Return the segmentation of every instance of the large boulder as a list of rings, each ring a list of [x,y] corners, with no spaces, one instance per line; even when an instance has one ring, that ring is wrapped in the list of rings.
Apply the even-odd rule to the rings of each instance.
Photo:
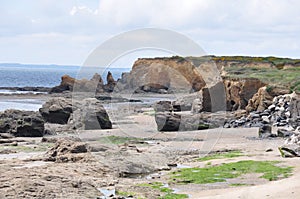
[[[67,98],[60,97],[56,97],[51,99],[44,104],[40,110],[41,115],[42,115],[46,122],[50,123],[61,124],[67,124],[67,126],[63,126],[62,130],[68,128],[66,129],[74,130],[79,129],[83,130],[94,129],[111,129],[112,125],[108,115],[106,111],[100,101],[95,98],[87,98],[80,101]]]
[[[0,114],[0,133],[9,133],[17,137],[40,137],[44,135],[44,121],[40,114],[38,112],[30,111],[11,110],[7,110],[1,113]]]
[[[207,129],[209,128],[209,124],[202,119],[199,114],[193,115],[184,115],[168,112],[159,112],[155,114],[155,120],[157,124],[157,127],[159,131],[185,131],[198,130]]]
[[[68,122],[68,125],[70,125],[72,129],[88,130],[99,129],[110,129],[112,128],[112,124],[106,111],[100,101],[94,98],[88,98],[83,100],[77,105],[76,109],[72,114]]]
[[[43,104],[42,108],[39,109],[40,114],[41,114],[46,122],[52,123],[63,124],[67,124],[68,121],[71,114],[73,110],[72,107],[72,103],[71,99],[69,99],[61,97],[54,97],[56,98],[52,98],[44,104]]]

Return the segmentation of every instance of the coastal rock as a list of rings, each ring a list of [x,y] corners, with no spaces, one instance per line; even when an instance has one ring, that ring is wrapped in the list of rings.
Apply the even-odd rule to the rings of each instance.
[[[299,113],[300,107],[300,99],[299,94],[294,93],[290,94],[287,94],[274,97],[272,101],[272,104],[266,107],[265,110],[259,111],[255,111],[248,113],[247,118],[241,126],[246,127],[260,127],[266,124],[270,124],[274,126],[286,128],[295,130],[296,128],[300,126],[300,117]],[[240,119],[236,119],[232,121],[227,122],[226,127],[237,127],[239,122],[241,118]]]
[[[259,138],[264,138],[275,137],[274,133],[273,135],[272,132],[272,126],[270,125],[264,125],[260,127],[259,130],[258,135],[259,133]]]
[[[103,89],[105,92],[109,92],[109,93],[114,91],[115,85],[116,87],[116,82],[113,77],[111,72],[109,71],[107,75],[107,84],[105,85],[103,85]]]
[[[113,77],[111,72],[109,71],[107,75],[107,84],[104,84],[101,76],[97,73],[95,73],[93,77],[89,80],[85,79],[76,79],[71,77],[67,75],[62,76],[60,85],[54,87],[50,89],[49,93],[61,93],[65,91],[73,91],[75,88],[76,92],[94,92],[96,93],[111,92],[113,91],[116,84],[116,82]]]
[[[63,124],[67,124],[68,120],[70,116],[73,111],[72,103],[71,99],[69,99],[61,97],[54,97],[56,98],[51,98],[50,100],[43,104],[42,108],[39,109],[39,111],[42,116],[46,122],[52,123]]]
[[[30,111],[11,110],[7,110],[1,113],[0,114],[0,132],[3,133],[9,133],[17,137],[40,137],[44,135],[44,121],[40,114],[38,112]]]
[[[209,124],[208,122],[204,122],[200,116],[201,115],[182,115],[174,113],[168,112],[159,112],[155,114],[155,120],[157,124],[157,127],[159,131],[183,131],[198,130],[207,129],[209,128]]]
[[[100,101],[94,98],[87,98],[82,101],[76,108],[76,109],[72,114],[68,122],[68,126],[69,125],[71,129],[89,130],[96,129],[110,129],[112,128],[112,124],[106,111]]]
[[[245,109],[249,112],[254,111],[262,111],[269,107],[272,104],[273,96],[270,95],[266,86],[260,88],[256,94],[249,100],[248,104]]]
[[[71,139],[63,138],[56,141],[55,146],[50,149],[45,155],[44,161],[63,162],[71,162],[84,161],[88,161],[90,158],[90,156],[88,148],[86,144],[82,142],[73,140]]]
[[[73,78],[68,75],[65,75],[61,77],[61,82],[59,86],[56,86],[52,88],[49,92],[50,93],[60,93],[66,91],[71,91],[73,90],[73,86],[75,82],[75,78]]]
[[[179,57],[172,57],[170,58],[146,58],[138,59],[134,64],[130,73],[124,74],[118,84],[120,84],[119,88],[127,90],[132,90],[138,92],[144,91],[145,92],[156,92],[161,91],[161,89],[165,90],[169,92],[186,91],[198,91],[205,86],[205,82],[196,67],[189,61],[183,58]]]
[[[248,104],[248,101],[252,98],[254,94],[258,92],[258,91],[261,87],[265,86],[265,84],[259,80],[254,78],[247,78],[243,79],[232,79],[224,80],[226,95],[227,110],[232,111],[234,111],[240,109],[245,109]]]

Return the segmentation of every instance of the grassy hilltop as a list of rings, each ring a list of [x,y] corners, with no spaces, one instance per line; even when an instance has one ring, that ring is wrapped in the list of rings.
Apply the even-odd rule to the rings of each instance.
[[[191,60],[198,65],[202,63],[211,61],[215,62],[217,66],[225,66],[221,69],[225,71],[225,78],[244,78],[248,77],[257,78],[264,82],[268,84],[270,89],[274,86],[285,89],[289,89],[291,92],[294,91],[300,92],[300,59],[283,58],[273,57],[261,57],[239,56],[216,56],[208,55],[210,56],[196,57],[187,57],[187,59]]]

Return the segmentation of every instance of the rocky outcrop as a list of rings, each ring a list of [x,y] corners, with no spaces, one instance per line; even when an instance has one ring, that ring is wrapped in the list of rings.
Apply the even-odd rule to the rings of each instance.
[[[40,137],[44,135],[44,121],[40,114],[37,112],[29,111],[11,110],[7,110],[4,112],[0,113],[0,133],[9,133],[17,137]]]
[[[210,125],[209,124],[209,123],[204,122],[202,118],[200,118],[200,115],[184,115],[168,112],[159,112],[155,114],[155,120],[157,124],[157,129],[160,131],[186,131],[199,130],[208,129]]]
[[[283,127],[287,127],[291,128],[295,130],[300,124],[300,99],[299,94],[295,93],[278,96],[273,98],[272,104],[268,106],[265,110],[259,111],[254,111],[236,120],[232,120],[226,123],[224,127],[240,127],[238,126],[247,127],[260,127],[266,124],[271,124],[274,126]]]
[[[261,88],[260,88],[256,94],[248,101],[248,105],[246,107],[246,111],[250,112],[255,111],[262,111],[266,109],[266,108],[272,104],[273,96],[270,95],[268,91],[266,86],[265,86]]]
[[[57,128],[65,131],[72,130],[72,131],[77,130],[105,129],[111,129],[112,125],[108,115],[106,111],[100,101],[95,98],[88,98],[78,101],[66,98],[61,97],[57,97],[51,99],[44,104],[42,108],[40,108],[40,112],[46,122],[51,123],[60,124],[64,124],[67,126],[57,126]],[[53,134],[53,125],[49,125],[51,126],[46,128],[49,130],[49,134]]]
[[[54,146],[49,150],[47,152],[44,159],[45,161],[62,162],[70,162],[87,161],[92,158],[91,157],[87,146],[88,145],[83,142],[79,141],[75,141],[71,139],[63,138],[56,141],[55,146]]]
[[[244,109],[248,105],[248,101],[253,97],[253,95],[257,93],[260,88],[266,85],[267,84],[265,84],[259,80],[254,78],[246,78],[244,79],[228,79],[224,80],[224,84],[226,93],[226,98],[227,110],[234,111],[240,109]]]
[[[82,101],[77,107],[71,116],[67,124],[71,126],[70,128],[73,129],[84,130],[103,129],[110,129],[112,128],[112,124],[106,111],[101,103],[101,102],[94,98],[87,98]]]
[[[104,84],[102,79],[100,75],[96,73],[94,75],[90,80],[84,79],[78,80],[67,75],[62,76],[61,82],[59,86],[53,87],[50,91],[50,93],[60,93],[66,91],[73,91],[75,88],[76,92],[94,92],[96,93],[111,92],[113,91],[116,84],[116,82],[113,78],[111,72],[108,72],[107,77],[107,84]]]
[[[115,85],[116,87],[116,82],[113,77],[111,72],[108,72],[107,76],[106,80],[107,78],[107,84],[103,85],[103,89],[105,92],[109,92],[109,93],[114,91]]]
[[[168,92],[185,91],[198,91],[206,85],[201,75],[195,66],[189,61],[179,57],[172,57],[170,58],[146,58],[138,59],[134,64],[130,73],[123,74],[121,79],[118,83],[118,88],[120,91],[127,90],[133,90],[137,92],[163,92],[163,90]]]
[[[69,99],[61,97],[55,97],[57,98],[52,98],[45,103],[43,104],[42,108],[39,109],[40,114],[41,114],[46,122],[52,123],[63,124],[67,124],[67,123],[72,112],[73,112],[72,101]]]

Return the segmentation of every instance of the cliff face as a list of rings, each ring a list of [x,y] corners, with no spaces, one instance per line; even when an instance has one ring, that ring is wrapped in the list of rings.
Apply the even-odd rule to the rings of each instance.
[[[152,59],[138,59],[134,64],[130,73],[128,74],[124,74],[120,82],[123,84],[123,89],[129,89],[146,91],[155,91],[160,89],[171,90],[179,90],[198,91],[205,86],[205,82],[199,71],[192,63],[184,59],[180,58],[156,58]]]

